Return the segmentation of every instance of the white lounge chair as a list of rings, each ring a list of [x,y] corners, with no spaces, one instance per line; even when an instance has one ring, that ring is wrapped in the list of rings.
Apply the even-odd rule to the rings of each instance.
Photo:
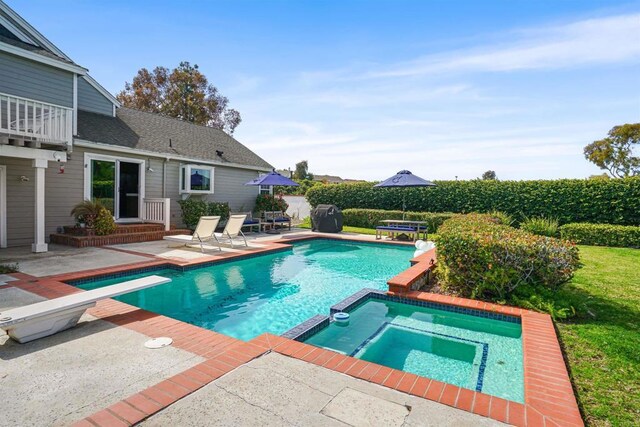
[[[241,230],[243,226],[247,216],[246,214],[241,214],[239,215],[231,215],[222,233],[214,233],[214,236],[219,243],[222,241],[228,241],[234,248],[234,239],[239,236],[243,238],[245,246],[248,246],[245,236]]]
[[[163,239],[168,241],[181,243],[182,245],[189,246],[199,244],[201,250],[204,254],[204,249],[203,244],[214,240],[218,243],[218,249],[221,251],[218,241],[214,234],[221,217],[219,216],[201,216],[193,234],[194,235],[184,235],[164,236]]]
[[[74,294],[8,310],[0,313],[0,328],[6,331],[11,338],[21,343],[25,343],[40,338],[52,335],[58,332],[75,326],[82,315],[87,309],[95,306],[97,301],[167,283],[172,280],[167,278],[153,275],[148,277],[128,281],[121,283]]]

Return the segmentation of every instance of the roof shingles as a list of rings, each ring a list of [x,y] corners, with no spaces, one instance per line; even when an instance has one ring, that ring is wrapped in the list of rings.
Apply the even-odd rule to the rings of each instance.
[[[239,142],[219,129],[197,125],[159,114],[145,112],[128,108],[117,108],[117,118],[78,110],[78,137],[84,140],[168,155],[180,156],[219,163],[227,163],[253,167],[264,170],[273,168],[270,164]],[[222,151],[222,155],[218,156],[215,151]]]

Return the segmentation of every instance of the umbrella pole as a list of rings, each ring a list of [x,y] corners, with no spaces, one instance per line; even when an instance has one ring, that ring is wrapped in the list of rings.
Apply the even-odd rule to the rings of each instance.
[[[403,202],[402,206],[403,212],[402,220],[404,221],[405,220],[405,216],[406,206],[405,199],[406,195],[404,189],[403,191]]]
[[[275,215],[275,188],[272,184],[271,188],[272,204],[272,213],[271,211],[272,217],[272,228],[266,233],[271,234],[279,234],[279,232],[276,228]]]

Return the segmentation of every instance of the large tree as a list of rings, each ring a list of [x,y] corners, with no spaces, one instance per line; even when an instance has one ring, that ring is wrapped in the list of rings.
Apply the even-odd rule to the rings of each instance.
[[[595,141],[584,148],[584,152],[585,158],[595,164],[602,169],[607,170],[612,176],[617,178],[640,175],[640,158],[638,151],[640,148],[640,123],[628,124],[613,127],[609,132],[607,137],[603,139]]]
[[[293,178],[298,180],[313,179],[313,174],[309,173],[308,170],[308,161],[306,160],[302,160],[295,165],[295,171],[293,175]]]
[[[208,83],[207,78],[198,69],[197,65],[192,65],[188,62],[181,62],[173,71],[165,67],[157,67],[150,71],[145,68],[140,69],[131,83],[126,82],[124,90],[117,94],[117,98],[123,106],[151,112],[164,114],[197,124],[217,128],[232,134],[241,121],[240,113],[236,110],[228,107],[228,99],[220,93],[216,87]]]
[[[488,170],[482,174],[482,180],[497,180],[496,172],[492,170]]]

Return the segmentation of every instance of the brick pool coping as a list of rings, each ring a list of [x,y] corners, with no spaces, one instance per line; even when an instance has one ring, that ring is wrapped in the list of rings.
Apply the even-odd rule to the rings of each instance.
[[[521,317],[524,365],[525,404],[518,403],[365,361],[271,334],[264,334],[246,342],[111,299],[101,301],[87,312],[98,318],[151,337],[171,336],[175,347],[203,357],[205,361],[89,416],[75,424],[79,426],[124,426],[138,423],[234,369],[268,352],[272,351],[393,389],[517,426],[583,426],[583,423],[551,318],[547,315],[522,309],[443,295],[410,290],[411,285],[432,267],[435,254],[427,254],[412,260],[413,266],[391,279],[389,294],[420,301],[426,301]],[[271,242],[260,242],[265,248],[254,248],[238,253],[227,253],[192,261],[154,260],[119,266],[39,278],[20,273],[11,274],[19,279],[2,287],[15,287],[50,299],[83,291],[63,282],[99,275],[119,273],[134,269],[172,265],[180,267],[197,265],[267,253],[288,248],[288,242],[322,238],[368,242],[373,241],[355,236],[323,236],[305,235],[291,237]],[[392,283],[399,284],[392,289]]]

